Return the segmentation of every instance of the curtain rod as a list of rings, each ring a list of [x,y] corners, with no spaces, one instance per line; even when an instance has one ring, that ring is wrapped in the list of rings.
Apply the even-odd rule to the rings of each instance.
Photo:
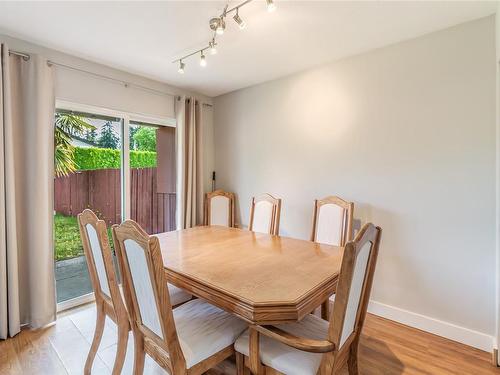
[[[170,96],[174,97],[176,95],[174,94],[154,89],[144,86],[137,84],[132,83],[111,77],[93,72],[79,68],[49,60],[47,62],[48,66],[55,66],[91,75],[98,78],[105,80],[116,82],[122,85],[127,88],[130,87],[135,88],[154,93],[155,94],[163,96]]]
[[[174,94],[150,88],[142,85],[136,84],[121,80],[111,77],[86,70],[68,65],[52,61],[47,59],[47,65],[52,67],[52,65],[67,69],[72,70],[91,75],[98,78],[105,80],[116,82],[123,85],[125,88],[131,87],[135,88],[156,94],[162,96],[169,96],[181,98],[178,94]],[[22,57],[26,62],[31,58],[29,54],[13,50],[9,50],[9,54],[18,56]],[[211,106],[211,105],[207,103],[203,103],[204,105]]]
[[[202,105],[208,107],[213,107],[213,105],[212,104],[203,102]],[[179,95],[175,97],[177,101],[179,101],[183,98]],[[192,98],[187,98],[188,103],[191,99]],[[198,102],[195,104],[198,104],[199,100]]]
[[[12,50],[9,50],[9,55],[14,55],[22,57],[25,61],[28,61],[30,59],[30,55],[16,51]]]

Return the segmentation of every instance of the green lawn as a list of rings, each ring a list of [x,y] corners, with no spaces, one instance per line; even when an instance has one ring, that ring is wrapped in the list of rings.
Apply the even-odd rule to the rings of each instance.
[[[78,227],[77,218],[56,214],[54,218],[55,244],[54,242],[55,252],[55,259],[56,261],[75,257],[83,255],[83,250]]]
[[[55,258],[56,261],[77,257],[83,255],[83,250],[76,216],[72,217],[56,214],[54,217],[54,222],[55,244],[54,242]],[[108,227],[108,238],[111,238],[110,230]]]

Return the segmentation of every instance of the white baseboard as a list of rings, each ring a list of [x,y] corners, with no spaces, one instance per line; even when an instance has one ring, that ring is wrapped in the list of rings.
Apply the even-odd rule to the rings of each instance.
[[[415,328],[455,341],[459,342],[472,347],[491,353],[495,347],[494,342],[494,337],[489,335],[426,316],[385,304],[372,300],[369,304],[368,311],[373,314]]]

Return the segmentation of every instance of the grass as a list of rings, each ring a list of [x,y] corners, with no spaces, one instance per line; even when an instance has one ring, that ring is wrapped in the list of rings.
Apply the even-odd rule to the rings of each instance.
[[[72,258],[83,255],[83,250],[76,216],[72,217],[56,214],[54,218],[54,223],[55,241],[54,245],[55,251],[55,260],[57,261],[65,259]]]
[[[76,217],[65,216],[61,214],[56,214],[54,217],[54,231],[55,239],[54,244],[55,260],[58,261],[85,255],[84,254],[77,221]],[[108,238],[111,238],[110,228],[108,228]],[[113,249],[112,242],[111,244],[110,244]]]

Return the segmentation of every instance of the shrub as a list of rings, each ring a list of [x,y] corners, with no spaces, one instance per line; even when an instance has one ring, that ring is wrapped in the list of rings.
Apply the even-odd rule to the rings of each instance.
[[[130,164],[131,168],[140,168],[157,167],[157,156],[156,152],[148,151],[130,151]]]
[[[76,147],[74,152],[75,162],[78,170],[114,169],[119,169],[121,162],[121,154],[120,150],[90,147],[88,148]],[[156,152],[146,151],[130,151],[130,166],[133,168],[143,168],[156,167]]]

